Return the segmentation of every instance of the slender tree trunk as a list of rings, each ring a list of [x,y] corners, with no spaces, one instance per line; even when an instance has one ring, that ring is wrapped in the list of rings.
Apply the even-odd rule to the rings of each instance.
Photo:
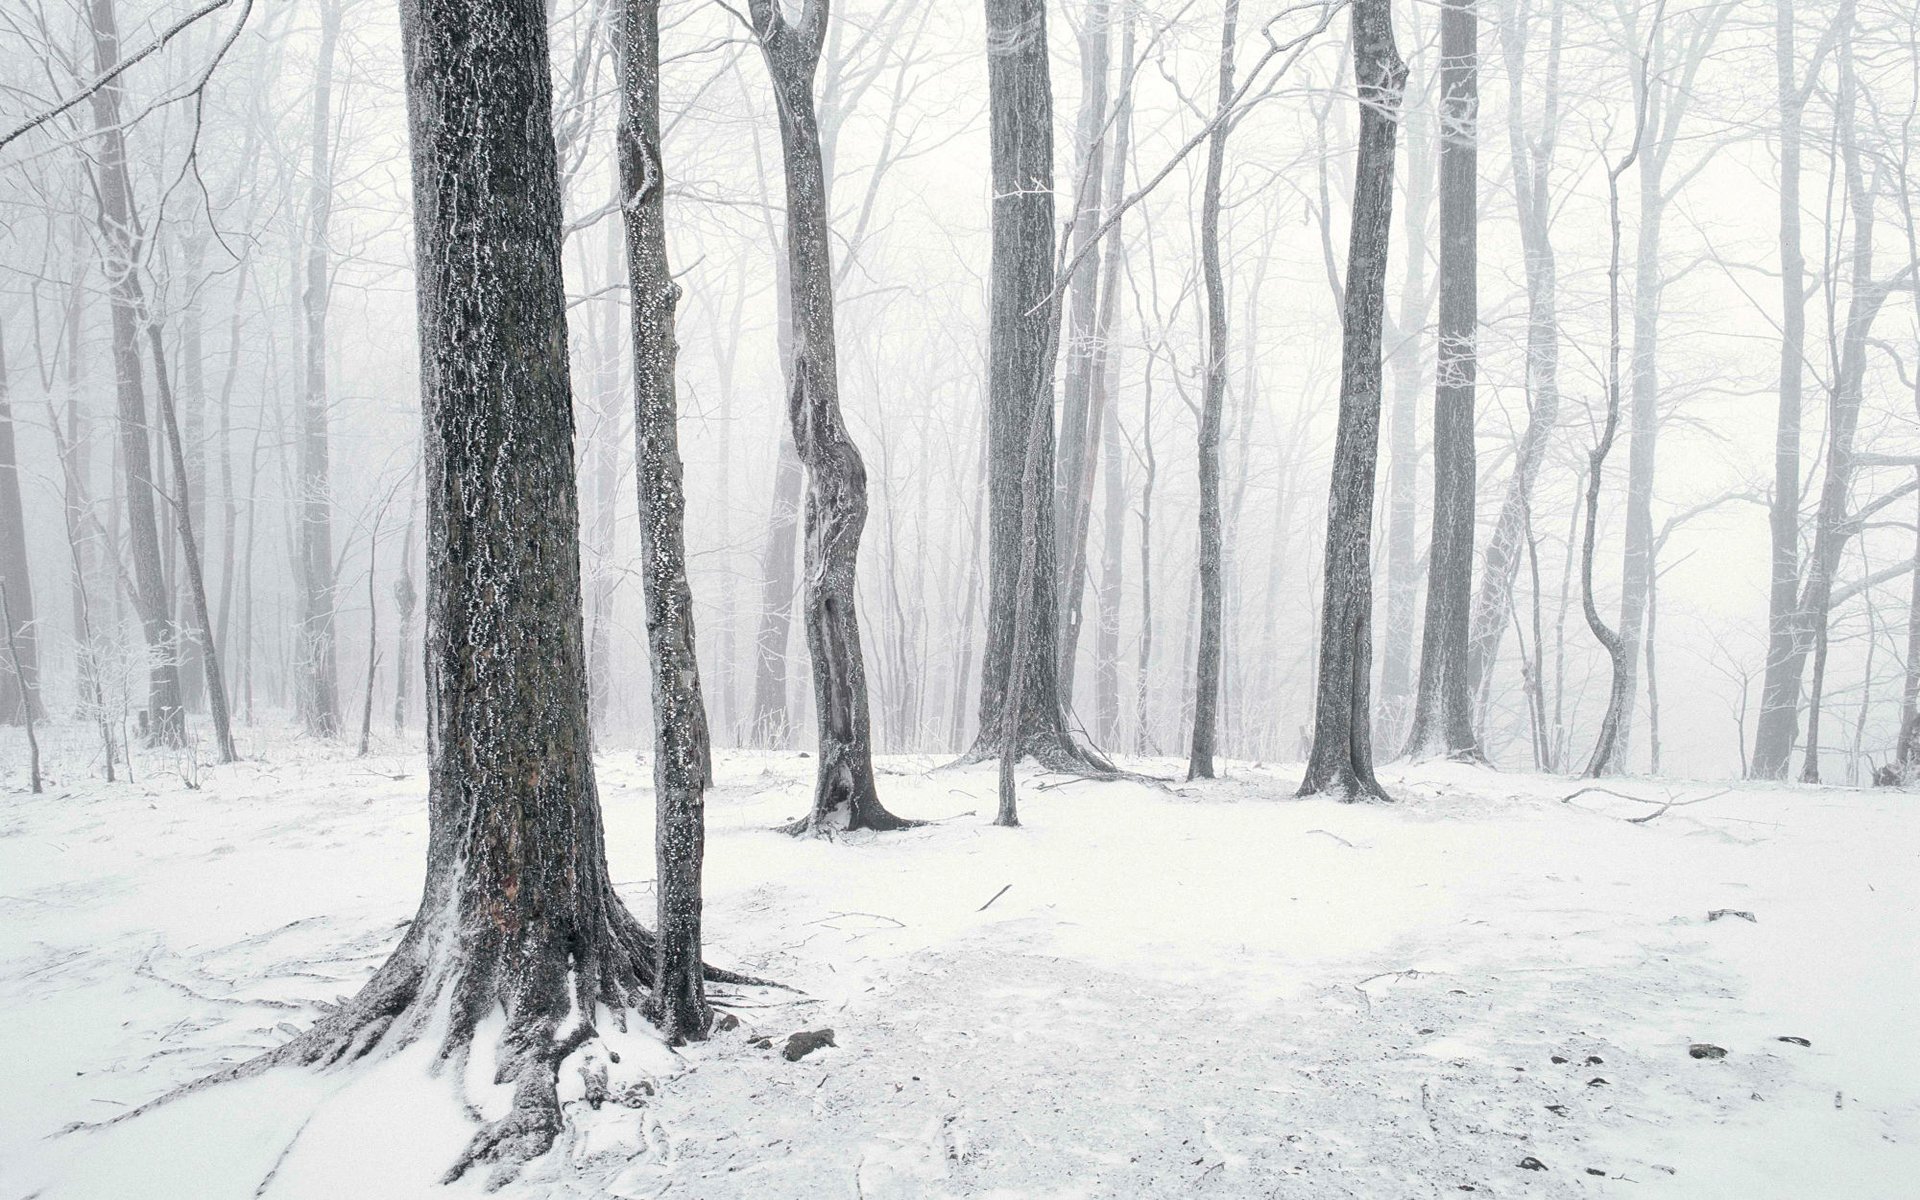
[[[1351,5],[1353,70],[1361,114],[1345,293],[1340,407],[1329,499],[1313,742],[1300,795],[1333,794],[1343,799],[1388,798],[1374,777],[1371,740],[1371,534],[1381,400],[1381,341],[1392,204],[1395,140],[1408,72],[1394,42],[1388,0],[1353,0]]]
[[[1135,748],[1138,753],[1150,753],[1156,750],[1151,728],[1150,683],[1154,637],[1153,578],[1153,497],[1157,466],[1152,440],[1154,355],[1149,355],[1142,381],[1141,445],[1143,464],[1140,511],[1140,585],[1141,625],[1135,681]]]
[[[1805,261],[1802,246],[1800,181],[1803,115],[1806,99],[1796,58],[1795,0],[1775,0],[1775,76],[1779,126],[1779,232],[1782,316],[1773,487],[1769,505],[1770,569],[1767,652],[1760,711],[1749,772],[1753,778],[1784,779],[1797,735],[1801,677],[1806,650],[1799,610],[1800,565],[1801,447],[1806,310]]]
[[[619,166],[630,291],[635,390],[635,435],[643,584],[647,614],[655,751],[657,910],[652,1017],[672,1043],[704,1039],[712,1022],[701,969],[701,873],[704,849],[704,792],[711,784],[710,742],[698,665],[691,590],[686,570],[684,485],[677,430],[675,314],[679,295],[667,258],[660,106],[659,0],[626,0],[623,9]]]
[[[909,824],[887,811],[878,797],[872,766],[867,682],[855,605],[855,563],[867,512],[866,470],[841,417],[825,175],[812,89],[828,22],[828,0],[807,0],[796,21],[787,21],[774,0],[750,0],[753,25],[774,86],[782,138],[785,173],[790,295],[795,333],[795,358],[787,408],[797,454],[807,473],[804,617],[812,666],[818,733],[816,788],[811,812],[792,827],[796,833],[837,829],[893,829]]]
[[[357,751],[358,757],[365,757],[369,752],[372,720],[374,689],[379,658],[378,643],[378,599],[375,585],[379,520],[377,515],[368,542],[367,593],[368,615],[368,643],[362,709]]]
[[[34,702],[36,698],[30,684],[30,677],[21,654],[21,638],[8,599],[8,590],[4,579],[0,579],[0,630],[4,630],[11,676],[23,699],[19,707],[29,753],[29,773],[31,794],[42,794],[40,753],[35,729]]]
[[[1224,605],[1220,449],[1226,386],[1228,342],[1228,302],[1221,259],[1222,178],[1230,123],[1227,118],[1234,93],[1234,52],[1239,2],[1227,0],[1221,33],[1215,124],[1209,140],[1203,187],[1200,237],[1203,281],[1206,301],[1207,351],[1198,437],[1198,472],[1200,481],[1198,579],[1200,591],[1198,649],[1194,680],[1195,701],[1187,778],[1213,778],[1222,680],[1221,675]]]
[[[1916,516],[1914,568],[1911,575],[1907,636],[1906,659],[1903,685],[1900,731],[1896,751],[1897,778],[1903,783],[1911,781],[1915,773],[1916,762],[1920,760],[1920,516]],[[1916,471],[1916,482],[1920,484],[1920,471]],[[1916,390],[1916,400],[1920,402],[1920,390]]]
[[[622,306],[617,304],[600,304],[595,406],[596,418],[586,454],[591,467],[594,518],[590,558],[593,568],[588,581],[590,614],[588,648],[590,709],[596,730],[604,730],[614,690],[614,674],[612,658],[614,613],[618,573],[614,566],[618,522],[620,413],[626,401],[621,388],[623,373],[620,367],[624,339],[618,326]],[[608,281],[616,280],[625,269],[622,225],[608,221],[606,242]]]
[[[1839,39],[1839,84],[1835,104],[1835,117],[1853,233],[1849,269],[1852,292],[1843,328],[1827,423],[1826,471],[1816,521],[1808,584],[1802,604],[1805,626],[1810,630],[1813,662],[1808,694],[1808,719],[1801,782],[1819,783],[1822,701],[1828,657],[1833,583],[1845,546],[1858,528],[1847,513],[1856,457],[1854,442],[1863,403],[1871,327],[1888,293],[1888,284],[1873,279],[1874,233],[1878,181],[1867,176],[1856,130],[1857,83],[1853,47],[1853,11],[1849,4],[1838,19],[1847,24]]]
[[[36,628],[10,398],[4,334],[0,331],[0,586],[5,588],[9,606],[5,630],[9,643],[11,670],[0,683],[0,724],[25,723],[31,736],[32,721],[45,715],[40,694]],[[34,792],[39,792],[37,748],[34,753]]]
[[[176,502],[176,530],[181,543],[188,588],[187,597],[195,618],[206,670],[204,681],[220,763],[232,763],[236,758],[225,686],[220,672],[195,525],[190,506]],[[159,400],[162,432],[171,453],[176,484],[183,488],[188,477],[184,450],[159,325],[150,321],[147,328]]]
[[[95,125],[102,132],[94,169],[103,257],[111,302],[113,358],[117,385],[120,465],[124,475],[127,532],[133,564],[134,593],[149,658],[149,685],[145,721],[148,736],[163,746],[183,745],[185,733],[177,642],[171,621],[157,514],[150,428],[147,417],[138,338],[145,306],[138,272],[139,244],[121,112],[121,83],[115,78],[89,97]],[[121,60],[114,0],[88,0],[88,16],[96,70],[106,72]]]
[[[1085,0],[1079,37],[1081,92],[1075,135],[1074,219],[1070,253],[1082,259],[1067,281],[1065,357],[1059,449],[1053,499],[1057,546],[1056,577],[1060,580],[1059,663],[1060,695],[1068,705],[1072,700],[1087,569],[1086,518],[1090,504],[1089,469],[1099,450],[1091,414],[1101,366],[1099,311],[1102,277],[1100,256],[1087,252],[1104,216],[1111,25],[1109,0]]]
[[[340,0],[326,0],[320,11],[320,45],[312,103],[306,245],[302,288],[305,370],[297,444],[299,495],[297,554],[300,567],[299,659],[301,686],[298,694],[302,725],[311,737],[332,738],[341,733],[335,628],[327,360],[327,328],[330,282],[328,233],[332,201],[331,94],[334,55],[340,26]]]
[[[1508,128],[1527,289],[1526,387],[1528,414],[1494,532],[1486,548],[1474,606],[1468,656],[1469,688],[1479,697],[1482,726],[1522,555],[1527,524],[1541,466],[1558,421],[1560,400],[1558,378],[1557,264],[1551,239],[1552,217],[1551,179],[1559,118],[1559,67],[1562,43],[1564,0],[1555,0],[1552,11],[1545,80],[1536,100],[1529,100],[1525,84],[1528,38],[1525,3],[1509,0],[1509,12],[1502,24],[1502,45],[1508,78]],[[1537,135],[1529,134],[1528,112],[1538,106]],[[1543,662],[1542,647],[1535,645],[1536,675]]]
[[[396,735],[405,734],[409,717],[410,685],[416,647],[413,638],[413,619],[418,598],[413,569],[415,524],[417,509],[417,489],[409,506],[408,521],[402,545],[399,573],[393,584],[393,594],[396,613],[395,668],[395,703],[393,713],[393,727]]]
[[[1477,290],[1478,19],[1474,0],[1444,0],[1440,15],[1441,93],[1438,359],[1434,411],[1434,499],[1422,650],[1408,754],[1481,757],[1473,726],[1473,692],[1468,651],[1471,615],[1476,486],[1475,422]]]
[[[1647,125],[1649,56],[1636,55],[1638,75],[1635,91],[1635,126],[1628,153],[1607,173],[1610,252],[1608,272],[1609,341],[1606,374],[1606,413],[1599,440],[1588,456],[1585,503],[1586,521],[1580,555],[1582,605],[1589,628],[1610,659],[1611,686],[1596,746],[1585,772],[1591,778],[1621,771],[1624,742],[1618,728],[1627,710],[1633,674],[1625,660],[1626,644],[1619,633],[1607,625],[1598,608],[1594,582],[1598,505],[1603,482],[1603,468],[1618,433],[1622,407],[1620,373],[1621,341],[1619,313],[1621,238],[1619,179],[1639,157]]]

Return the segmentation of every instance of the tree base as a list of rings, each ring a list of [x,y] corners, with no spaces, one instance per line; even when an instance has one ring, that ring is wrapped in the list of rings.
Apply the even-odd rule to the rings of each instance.
[[[435,1064],[460,1078],[482,1019],[503,1011],[507,1016],[495,1043],[494,1084],[512,1085],[511,1109],[504,1117],[484,1123],[441,1181],[450,1184],[478,1166],[495,1167],[494,1187],[512,1178],[521,1165],[549,1151],[565,1126],[558,1076],[565,1059],[600,1035],[593,1021],[603,1011],[624,1030],[629,1019],[643,1020],[652,986],[653,937],[609,890],[603,897],[601,935],[587,952],[562,953],[551,963],[524,964],[507,953],[461,953],[466,942],[449,919],[437,939],[417,919],[388,960],[358,994],[284,1045],[176,1088],[100,1125],[118,1124],[215,1085],[252,1078],[276,1067],[330,1068],[401,1051],[429,1035],[439,1036]],[[702,964],[706,982],[781,989],[786,986]]]

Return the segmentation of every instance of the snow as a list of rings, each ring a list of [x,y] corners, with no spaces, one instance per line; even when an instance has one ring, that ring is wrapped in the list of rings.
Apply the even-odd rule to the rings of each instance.
[[[1575,782],[1444,763],[1383,769],[1395,806],[1292,800],[1299,766],[1228,763],[1228,779],[1200,784],[1026,780],[1019,830],[992,828],[993,772],[922,757],[880,760],[881,796],[893,811],[937,822],[901,833],[796,841],[770,829],[806,811],[812,759],[721,751],[709,811],[706,924],[710,960],[801,988],[740,994],[741,1028],[679,1052],[602,1011],[604,1034],[561,1068],[571,1127],[558,1147],[498,1193],[510,1197],[749,1197],[1450,1196],[1895,1197],[1920,1187],[1920,809],[1903,793],[1634,780],[1608,786],[1673,808],[1576,790]],[[254,731],[247,763],[192,769],[137,757],[138,784],[92,780],[83,729],[45,730],[51,786],[26,794],[18,730],[0,732],[0,1009],[0,1197],[379,1197],[482,1194],[485,1178],[437,1186],[483,1109],[498,1110],[482,1051],[450,1071],[415,1049],[327,1072],[282,1071],[209,1088],[122,1123],[74,1132],[284,1039],[372,973],[414,910],[425,854],[424,760],[395,742],[367,759],[279,731]],[[652,914],[650,765],[626,751],[598,757],[613,879],[643,920]],[[838,1043],[790,1064],[778,1052],[788,1033],[828,1026]],[[587,1107],[582,1078],[600,1070],[629,1102]],[[1138,760],[1132,768],[1174,778],[1179,764]],[[1693,1042],[1725,1047],[1724,1060],[1690,1058]]]

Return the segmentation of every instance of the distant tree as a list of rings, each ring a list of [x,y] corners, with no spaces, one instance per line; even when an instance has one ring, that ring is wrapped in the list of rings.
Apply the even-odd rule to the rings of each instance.
[[[1374,776],[1371,736],[1371,533],[1381,405],[1381,342],[1392,204],[1395,142],[1408,71],[1394,42],[1389,0],[1352,0],[1351,13],[1353,70],[1361,115],[1344,304],[1340,406],[1328,510],[1314,733],[1301,795],[1332,794],[1344,799],[1388,798]]]
[[[0,677],[0,724],[26,724],[45,716],[38,685],[37,632],[33,617],[33,602],[11,406],[4,334],[0,332],[0,587],[5,587],[9,604],[7,626],[0,632],[10,643],[8,668]]]

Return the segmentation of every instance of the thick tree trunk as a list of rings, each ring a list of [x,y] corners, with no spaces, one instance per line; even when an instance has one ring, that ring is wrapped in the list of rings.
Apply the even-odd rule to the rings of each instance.
[[[1529,416],[1516,448],[1514,465],[1495,528],[1485,552],[1474,607],[1468,654],[1469,687],[1478,699],[1479,723],[1482,727],[1504,633],[1511,619],[1514,585],[1524,552],[1530,553],[1526,533],[1539,472],[1557,424],[1560,400],[1558,378],[1557,264],[1551,238],[1552,216],[1551,177],[1559,116],[1559,78],[1564,4],[1557,0],[1552,11],[1545,80],[1536,101],[1538,135],[1529,135],[1529,104],[1525,83],[1528,35],[1525,4],[1510,0],[1509,12],[1502,25],[1502,45],[1508,77],[1508,129],[1527,290],[1526,389]],[[1543,650],[1535,645],[1535,684],[1539,683]]]
[[[776,93],[785,168],[790,295],[795,334],[795,358],[787,408],[797,455],[807,471],[804,619],[812,667],[818,732],[816,789],[810,814],[792,827],[795,833],[841,829],[893,829],[909,824],[885,810],[878,796],[872,767],[867,683],[855,603],[856,559],[867,512],[866,471],[841,415],[825,176],[812,90],[828,21],[828,0],[807,0],[797,20],[789,23],[774,0],[752,0],[749,11]]]
[[[37,638],[11,405],[4,336],[0,331],[0,587],[5,587],[9,615],[3,632],[9,641],[10,667],[0,678],[0,724],[25,724],[30,730],[33,720],[45,718],[39,687]],[[35,754],[35,789],[38,793],[37,750]]]
[[[1010,736],[1020,755],[1031,755],[1051,769],[1103,773],[1112,767],[1069,734],[1059,680],[1058,581],[1053,569],[1031,571],[1032,595],[1025,599],[1034,626],[1026,647],[1019,709],[1010,708],[1008,683],[1015,653],[1023,521],[1023,480],[1030,429],[1037,440],[1036,487],[1042,501],[1032,523],[1036,563],[1056,563],[1052,373],[1057,322],[1052,239],[1054,235],[1052,105],[1044,4],[1039,0],[987,0],[988,71],[993,194],[988,403],[989,598],[978,732],[968,760],[996,757]]]
[[[1476,487],[1475,423],[1477,290],[1478,19],[1473,0],[1445,0],[1440,15],[1441,93],[1438,357],[1434,411],[1434,499],[1420,668],[1407,753],[1415,757],[1437,754],[1480,758],[1474,730],[1469,656]]]
[[[1798,715],[1805,644],[1799,610],[1800,567],[1801,443],[1806,315],[1805,261],[1802,245],[1800,188],[1802,125],[1806,96],[1796,59],[1795,0],[1775,0],[1775,76],[1779,126],[1779,232],[1782,316],[1773,487],[1769,505],[1770,569],[1767,652],[1760,709],[1749,772],[1753,778],[1784,779],[1798,732]]]
[[[1198,433],[1199,516],[1198,577],[1200,587],[1198,648],[1194,679],[1195,701],[1187,778],[1213,778],[1220,702],[1224,604],[1220,449],[1226,386],[1228,342],[1228,302],[1221,259],[1222,178],[1230,123],[1227,118],[1234,94],[1234,52],[1239,2],[1226,0],[1219,53],[1215,125],[1209,137],[1202,195],[1200,241],[1207,327],[1206,357]]]
[[[297,551],[300,573],[299,660],[299,708],[303,727],[311,737],[332,738],[341,733],[335,628],[327,360],[327,325],[330,282],[328,230],[332,200],[331,93],[334,54],[340,26],[340,0],[326,0],[321,9],[319,54],[312,103],[307,227],[302,295],[304,338],[304,378],[298,434],[298,491]]]
[[[1314,735],[1300,795],[1331,794],[1345,799],[1388,798],[1374,777],[1371,740],[1371,532],[1381,404],[1381,341],[1392,204],[1395,140],[1408,72],[1393,39],[1388,0],[1352,0],[1353,67],[1361,115],[1345,293],[1340,406],[1329,498]]]
[[[147,736],[164,746],[184,744],[185,725],[175,631],[171,621],[156,509],[150,426],[147,417],[138,337],[145,306],[137,270],[139,255],[131,181],[121,115],[121,83],[116,79],[100,87],[90,98],[95,127],[101,131],[95,174],[100,232],[112,314],[111,342],[117,390],[120,465],[124,478],[126,528],[133,564],[134,597],[149,657],[149,688],[145,719]],[[96,70],[106,72],[121,60],[114,0],[89,0],[88,16]]]
[[[357,996],[289,1045],[226,1074],[249,1075],[277,1063],[328,1064],[433,1038],[456,1080],[472,1052],[493,1063],[492,1081],[513,1088],[511,1110],[481,1129],[448,1178],[484,1163],[512,1164],[546,1152],[563,1126],[554,1072],[577,1049],[606,1064],[595,1022],[624,1020],[642,1006],[655,982],[655,939],[632,918],[611,885],[591,759],[560,227],[545,14],[537,0],[475,5],[462,0],[404,0],[402,14],[412,138],[428,530],[429,834],[427,878],[419,911],[392,956]],[[495,1047],[474,1047],[484,1022],[501,1021]]]
[[[618,148],[634,355],[636,472],[652,698],[656,808],[657,925],[652,1016],[672,1043],[704,1039],[712,1022],[701,968],[701,876],[704,842],[703,793],[711,783],[708,728],[697,658],[692,596],[686,567],[683,469],[678,446],[674,322],[679,294],[667,258],[660,117],[659,0],[626,0],[622,10],[621,103]]]

